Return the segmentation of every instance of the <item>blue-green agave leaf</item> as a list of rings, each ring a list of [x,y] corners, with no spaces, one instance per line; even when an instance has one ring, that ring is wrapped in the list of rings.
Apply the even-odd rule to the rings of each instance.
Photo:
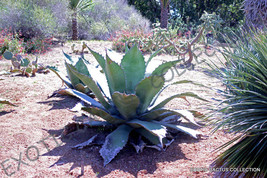
[[[153,75],[164,76],[168,71],[171,67],[175,67],[176,64],[182,60],[178,60],[174,61],[166,62],[160,65],[153,71],[151,75]]]
[[[158,122],[154,121],[153,122],[161,124],[169,128],[175,129],[179,131],[183,132],[197,139],[199,135],[203,135],[198,131],[194,130],[193,129],[178,125],[170,124],[162,122]]]
[[[73,64],[74,61],[73,61],[71,56],[63,52],[64,56],[68,59],[68,63],[69,63]]]
[[[126,123],[128,124],[135,128],[143,128],[150,132],[151,133],[159,138],[159,142],[161,143],[162,149],[163,147],[163,143],[162,139],[166,137],[167,131],[166,127],[160,124],[151,122],[144,121],[136,119],[129,121]]]
[[[109,113],[104,109],[102,109],[94,107],[84,107],[81,109],[93,115],[99,116],[100,117],[106,121],[112,124],[120,124],[125,122],[126,121],[117,116],[113,115],[112,115]]]
[[[156,101],[158,101],[158,99],[161,93],[168,87],[173,85],[182,84],[186,84],[188,83],[193,84],[199,86],[205,87],[204,85],[196,83],[192,81],[188,80],[180,80],[182,81],[177,81],[173,83],[171,83],[163,87],[156,95],[152,101],[150,105],[150,108],[154,106]]]
[[[208,101],[191,92],[184,92],[186,93],[182,93],[174,95],[165,99],[152,108],[151,110],[159,109],[163,107],[169,102],[173,99],[178,98],[183,98],[184,100],[184,97],[191,97],[204,101]]]
[[[92,50],[87,46],[87,47],[92,54],[94,56],[98,63],[105,72],[105,60],[103,56],[96,52],[95,52]]]
[[[69,64],[67,64],[67,66],[70,70],[75,75],[90,89],[95,95],[98,99],[101,104],[107,109],[110,109],[111,106],[107,102],[104,97],[94,80],[89,76],[87,76],[78,72],[77,71],[74,66],[73,66]]]
[[[85,75],[90,76],[90,74],[86,65],[83,59],[81,58],[80,57],[75,65],[76,70],[80,73]]]
[[[159,138],[160,137],[156,136],[147,130],[143,128],[138,128],[140,129],[136,129],[134,130],[145,138],[149,140],[152,144],[157,145],[161,144],[160,143]]]
[[[83,122],[83,124],[91,127],[105,127],[112,126],[112,124],[108,122],[104,121],[96,121],[92,120],[94,121],[89,121]]]
[[[115,62],[111,60],[107,55],[106,58],[106,62],[105,66],[106,76],[109,86],[110,92],[111,97],[112,95],[115,91],[121,92],[121,93],[125,92],[125,78],[124,73],[120,66]]]
[[[112,96],[113,103],[114,103],[117,109],[123,117],[127,120],[133,118],[136,114],[136,112],[140,102],[138,97],[136,95],[130,94],[128,95],[124,93],[114,92]]]
[[[136,95],[139,97],[140,103],[138,111],[138,113],[142,113],[146,111],[152,100],[155,96],[161,89],[164,84],[164,80],[162,76],[152,76],[144,79],[138,84],[135,90],[136,90]]]
[[[123,57],[122,61],[121,62],[121,66],[124,72],[125,76],[126,85],[126,89],[127,93],[134,93],[134,90],[137,84],[144,78],[145,72],[145,63],[144,58],[141,52],[138,48],[137,45],[134,45]]]
[[[73,87],[80,83],[81,83],[81,81],[71,70],[69,66],[69,65],[73,65],[72,64],[66,61],[65,60],[65,65],[67,70],[67,74],[70,80]]]
[[[66,77],[65,76],[64,74],[63,74],[59,71],[54,68],[48,68],[55,73],[69,88],[74,88],[74,86],[72,85],[70,80]]]
[[[105,109],[100,103],[96,101],[92,98],[85,94],[74,89],[68,89],[70,88],[63,90],[68,94],[76,97],[88,104],[101,109]]]
[[[127,125],[120,125],[119,127],[107,136],[104,144],[100,150],[100,155],[103,157],[104,161],[104,166],[108,164],[111,160],[115,158],[115,157],[123,148],[123,147],[127,144],[129,135],[133,128]]]
[[[166,117],[161,117],[159,116],[165,113],[173,113],[173,115],[176,115],[181,116],[188,121],[198,126],[199,126],[196,122],[194,116],[190,111],[184,110],[176,110],[161,108],[162,109],[157,109],[149,111],[140,116],[139,119],[147,121],[151,121],[154,120],[159,121],[165,118]]]

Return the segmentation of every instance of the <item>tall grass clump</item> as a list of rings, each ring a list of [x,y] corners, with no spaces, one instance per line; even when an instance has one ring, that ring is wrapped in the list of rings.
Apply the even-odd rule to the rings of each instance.
[[[225,48],[223,54],[226,62],[222,71],[217,66],[217,72],[228,89],[224,93],[226,98],[216,110],[216,112],[221,113],[221,117],[213,122],[215,128],[214,131],[222,128],[228,131],[236,134],[232,139],[232,140],[221,146],[219,149],[228,148],[214,162],[216,167],[237,168],[260,168],[260,171],[223,172],[222,174],[229,176],[244,174],[248,177],[259,177],[261,176],[266,177],[267,173],[267,163],[266,165],[267,156],[266,152],[267,148],[267,39],[266,32],[253,30],[249,32],[243,31],[239,31],[238,35],[234,33],[234,38],[227,39],[230,48]]]

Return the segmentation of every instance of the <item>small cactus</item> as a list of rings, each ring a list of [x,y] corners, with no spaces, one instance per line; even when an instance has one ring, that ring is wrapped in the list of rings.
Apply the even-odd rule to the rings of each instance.
[[[32,62],[27,58],[24,58],[20,55],[13,55],[13,53],[8,51],[6,51],[3,55],[5,59],[10,60],[11,60],[12,66],[10,72],[21,72],[23,76],[24,75],[28,77],[29,77],[31,73],[33,77],[34,75],[35,77],[36,72],[40,70],[42,70],[50,71],[45,69],[47,68],[40,68],[38,64],[37,63],[38,58],[36,56],[36,60]],[[48,73],[44,71],[43,73]]]

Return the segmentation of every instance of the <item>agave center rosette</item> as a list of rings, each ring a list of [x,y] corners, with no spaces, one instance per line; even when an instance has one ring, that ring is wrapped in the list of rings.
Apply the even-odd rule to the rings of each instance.
[[[94,99],[85,94],[74,89],[66,89],[69,93],[77,97],[89,105],[89,107],[84,107],[81,109],[93,115],[101,117],[104,121],[98,121],[83,123],[92,126],[102,126],[113,125],[113,130],[106,138],[100,151],[101,156],[104,158],[104,165],[108,164],[127,143],[131,133],[135,133],[149,142],[149,143],[157,146],[157,148],[162,149],[171,143],[167,138],[168,128],[184,132],[196,138],[200,133],[192,129],[177,125],[177,119],[173,122],[169,121],[169,117],[179,116],[196,125],[193,114],[186,110],[175,110],[162,107],[173,99],[178,98],[193,97],[201,100],[205,100],[195,94],[190,92],[180,93],[165,99],[161,101],[157,101],[161,92],[169,86],[173,85],[193,82],[185,80],[172,83],[166,86],[164,76],[170,68],[179,62],[180,60],[162,63],[151,74],[145,74],[147,65],[154,55],[146,62],[143,55],[136,45],[129,49],[127,49],[126,53],[123,57],[120,64],[116,63],[106,54],[106,58],[95,52],[89,49],[99,64],[103,71],[106,81],[100,80],[96,80],[91,76],[95,75],[100,77],[102,73],[92,73],[88,75],[78,71],[76,66],[70,63],[66,63],[67,69],[88,87],[94,94],[97,100]],[[102,85],[97,81],[102,81]],[[83,147],[83,144],[77,147]],[[90,142],[94,141],[91,138]]]

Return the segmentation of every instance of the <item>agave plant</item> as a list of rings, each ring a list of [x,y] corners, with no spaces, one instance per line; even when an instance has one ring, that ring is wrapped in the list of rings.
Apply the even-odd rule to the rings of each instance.
[[[246,177],[267,177],[267,163],[266,165],[267,156],[266,152],[267,146],[267,68],[267,38],[266,33],[258,32],[244,32],[240,31],[239,35],[234,34],[235,38],[231,39],[227,38],[228,43],[232,45],[233,48],[225,48],[224,54],[226,62],[225,70],[220,70],[217,66],[217,72],[227,87],[228,90],[224,91],[226,99],[222,101],[221,107],[215,111],[217,113],[221,113],[223,116],[213,122],[215,127],[215,131],[221,128],[225,128],[231,132],[238,133],[238,136],[235,137],[230,141],[220,147],[219,149],[228,147],[228,149],[219,156],[215,162],[215,166],[219,167],[238,168],[258,168],[262,171],[250,171],[245,173]],[[234,175],[235,177],[244,172],[239,172]]]
[[[65,53],[64,54],[66,58],[65,63],[67,71],[68,77],[64,77],[66,76],[56,68],[54,67],[49,67],[49,69],[55,73],[62,81],[68,88],[75,89],[81,92],[89,95],[90,93],[91,95],[91,91],[69,68],[67,64],[69,64],[75,67],[78,72],[83,74],[87,76],[91,76],[90,75],[88,68],[91,66],[89,66],[89,62],[82,57],[84,56],[79,57],[78,60],[72,59],[72,57]],[[65,90],[63,89],[56,92],[66,94]]]
[[[135,143],[131,142],[138,151],[142,151],[145,145],[151,146],[157,149],[162,150],[173,141],[167,135],[170,130],[181,131],[196,138],[200,135],[200,132],[194,130],[177,124],[180,116],[192,123],[198,125],[195,121],[192,113],[186,110],[178,110],[163,108],[164,105],[175,98],[181,98],[185,99],[187,96],[206,101],[192,92],[180,93],[160,101],[159,100],[160,93],[168,86],[173,85],[193,82],[185,80],[172,83],[168,85],[164,85],[164,76],[170,68],[179,62],[179,60],[170,62],[166,62],[160,65],[151,73],[145,73],[148,63],[152,60],[153,54],[146,64],[142,53],[135,44],[131,49],[127,49],[126,53],[119,64],[115,62],[106,54],[106,59],[99,54],[89,49],[103,70],[104,74],[98,71],[89,71],[95,76],[104,78],[97,78],[95,81],[92,75],[86,75],[78,71],[76,67],[70,63],[66,63],[67,68],[89,88],[95,94],[97,101],[88,96],[74,89],[66,89],[69,93],[79,98],[90,106],[81,108],[84,111],[101,118],[94,117],[92,121],[82,123],[91,127],[106,127],[112,130],[105,138],[100,153],[104,160],[104,165],[108,164],[120,151],[127,143],[130,137],[139,137]],[[95,136],[82,144],[76,145],[76,148],[82,148],[88,145],[94,144],[95,140],[99,142],[98,136]]]

